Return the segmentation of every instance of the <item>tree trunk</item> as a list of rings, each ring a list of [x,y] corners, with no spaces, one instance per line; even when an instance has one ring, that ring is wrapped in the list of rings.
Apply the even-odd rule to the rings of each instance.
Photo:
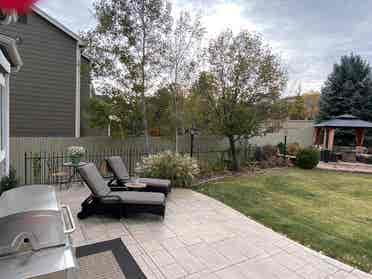
[[[178,128],[178,96],[178,88],[176,84],[175,93],[175,152],[178,153],[179,151],[178,145],[179,145]]]
[[[178,105],[178,65],[176,64],[175,70],[174,89],[175,89],[174,92],[175,110],[175,150],[177,154],[179,151],[179,146],[178,127]]]
[[[239,171],[239,164],[237,156],[236,144],[233,136],[228,136],[230,147],[232,158],[232,163],[231,167],[232,171]]]
[[[142,105],[143,123],[144,128],[145,144],[145,151],[146,155],[150,154],[150,145],[149,136],[148,127],[147,114],[146,101],[145,96],[143,93],[142,102],[143,103]]]
[[[146,88],[146,75],[145,71],[146,59],[146,42],[147,38],[146,35],[145,10],[145,1],[143,0],[142,3],[142,30],[143,34],[142,47],[142,70],[141,68],[142,74],[142,90],[141,94],[142,100],[142,107],[143,121],[145,141],[145,153],[148,155],[150,152],[150,144],[148,126],[147,113],[146,94],[145,96]]]

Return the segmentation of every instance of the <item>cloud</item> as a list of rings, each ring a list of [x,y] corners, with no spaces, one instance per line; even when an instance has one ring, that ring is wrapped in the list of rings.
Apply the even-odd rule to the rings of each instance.
[[[278,1],[273,0],[269,1],[256,1],[254,6],[246,9],[244,15],[255,23],[265,39],[276,43],[288,65],[291,82],[301,82],[304,90],[319,89],[332,69],[334,63],[338,62],[341,56],[353,52],[361,55],[368,59],[372,58],[371,45],[368,38],[372,35],[371,22],[368,12],[372,7],[372,1],[361,1],[357,4],[353,1],[335,0],[322,1],[318,0],[308,1],[300,1],[290,0]]]
[[[38,4],[38,6],[64,25],[73,31],[77,33],[83,30],[85,30],[94,26],[96,22],[93,15],[93,0],[41,0]]]
[[[303,90],[320,89],[324,81],[332,69],[334,63],[338,62],[341,56],[353,52],[361,55],[367,59],[372,60],[372,44],[370,40],[372,33],[372,20],[369,16],[369,12],[372,8],[372,1],[330,0],[305,0],[301,1],[295,0],[252,0],[248,1],[242,0],[174,0],[174,8],[177,12],[182,9],[186,9],[197,12],[201,11],[204,18],[204,24],[209,32],[209,36],[213,36],[230,26],[236,33],[242,29],[246,29],[259,32],[275,51],[281,55],[288,68],[290,81],[287,94],[292,94],[294,88],[301,84]],[[75,32],[94,26],[95,22],[92,11],[92,0],[67,0],[61,1],[45,0],[40,5],[45,10]]]

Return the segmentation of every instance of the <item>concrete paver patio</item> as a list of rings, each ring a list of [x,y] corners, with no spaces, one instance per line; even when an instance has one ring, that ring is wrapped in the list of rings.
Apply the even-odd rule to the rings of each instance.
[[[311,250],[269,229],[221,203],[204,195],[185,189],[175,189],[168,198],[166,216],[164,220],[152,215],[139,215],[119,220],[101,216],[93,216],[84,220],[76,220],[77,229],[73,236],[74,245],[78,246],[116,238],[120,237],[130,251],[148,279],[175,279],[179,278],[190,279],[261,279],[276,278],[289,279],[304,278],[351,279],[372,278],[372,276]],[[81,203],[89,194],[89,190],[84,187],[75,185],[70,190],[58,192],[60,202],[70,206],[75,216],[79,212]]]

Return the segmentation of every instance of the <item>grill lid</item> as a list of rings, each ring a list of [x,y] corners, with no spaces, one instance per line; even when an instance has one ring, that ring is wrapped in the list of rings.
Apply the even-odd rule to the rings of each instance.
[[[28,186],[18,187],[7,191],[3,193],[0,197],[0,218],[11,215],[19,213],[27,212],[35,210],[46,210],[59,211],[56,195],[53,186],[39,185]]]
[[[29,244],[33,250],[38,250],[53,247],[65,245],[65,238],[64,223],[62,213],[58,206],[56,195],[53,187],[40,185],[34,186],[26,186],[13,189],[6,192],[0,197],[0,257],[6,255],[18,253],[25,243]]]

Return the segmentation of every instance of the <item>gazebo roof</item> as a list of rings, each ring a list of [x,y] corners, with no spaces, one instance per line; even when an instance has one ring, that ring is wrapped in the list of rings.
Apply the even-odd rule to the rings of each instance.
[[[313,126],[319,128],[323,127],[340,128],[372,128],[372,122],[368,122],[360,119],[352,115],[340,115],[342,116],[338,116],[333,119],[322,122],[318,124],[317,124]]]

